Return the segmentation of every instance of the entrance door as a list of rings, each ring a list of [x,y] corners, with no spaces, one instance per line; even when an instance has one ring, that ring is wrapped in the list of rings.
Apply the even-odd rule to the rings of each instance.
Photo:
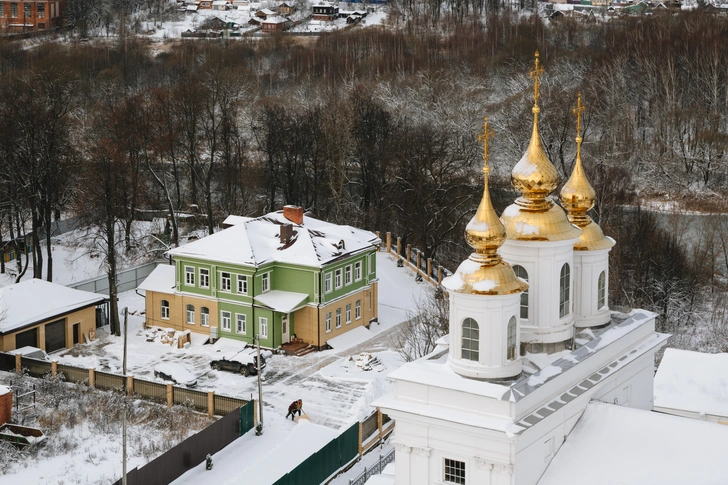
[[[289,316],[288,314],[284,314],[281,318],[282,328],[282,343],[287,343],[290,341],[289,330]]]
[[[34,347],[38,347],[37,334],[38,332],[37,327],[26,331],[22,332],[16,334],[16,349],[28,346]]]
[[[45,325],[45,349],[47,354],[66,347],[65,324],[65,320],[59,320]]]
[[[80,323],[77,323],[73,325],[73,343],[74,345],[79,343],[79,331]]]

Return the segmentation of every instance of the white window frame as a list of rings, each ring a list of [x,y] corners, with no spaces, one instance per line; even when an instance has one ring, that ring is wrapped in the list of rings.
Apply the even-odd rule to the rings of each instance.
[[[161,319],[168,320],[170,319],[170,308],[169,301],[165,300],[161,300],[160,304],[161,306]]]
[[[332,274],[331,272],[327,272],[324,276],[324,289],[325,293],[330,293],[332,290]]]
[[[355,319],[357,320],[361,319],[361,300],[356,300],[355,307]]]
[[[360,281],[362,278],[362,263],[361,261],[357,261],[354,265],[354,281]]]
[[[261,289],[262,293],[266,293],[266,292],[270,291],[270,272],[267,272],[262,274],[262,280]]]
[[[230,293],[231,289],[232,273],[226,271],[220,271],[220,291]],[[223,275],[228,275],[226,276]]]
[[[352,266],[348,264],[345,268],[344,275],[344,284],[347,286],[352,284]]]
[[[340,289],[342,286],[342,268],[340,268],[335,270],[334,285],[335,289]]]
[[[196,324],[195,323],[195,309],[194,305],[188,304],[186,306],[186,323],[192,325]]]
[[[209,288],[209,269],[205,268],[199,268],[198,273],[199,278],[200,288]]]
[[[191,266],[185,266],[185,285],[194,287],[195,285],[195,268]]]
[[[236,274],[237,290],[238,295],[239,294],[246,295],[248,294],[248,279],[247,275]],[[241,282],[242,284],[242,289],[241,286]]]
[[[346,324],[350,324],[352,320],[351,319],[351,303],[348,303],[346,306],[345,317],[345,322]]]
[[[342,324],[341,325],[342,314],[341,309],[340,307],[336,309],[335,316],[335,327],[338,328],[336,329],[341,328]]]
[[[231,312],[222,310],[220,311],[221,321],[220,319],[221,326],[221,330],[224,331],[230,332],[231,330]]]
[[[246,334],[247,332],[247,316],[246,314],[236,313],[236,333],[241,334]],[[241,326],[241,322],[242,320],[242,324]]]
[[[268,338],[268,318],[266,317],[259,317],[259,334],[261,338]]]
[[[331,324],[331,312],[326,312],[325,319],[325,321],[326,333],[330,333],[332,331]]]
[[[202,307],[200,308],[201,320],[201,326],[205,327],[209,327],[210,323],[210,319],[209,308],[207,307]],[[207,313],[203,312],[203,308],[207,310]]]

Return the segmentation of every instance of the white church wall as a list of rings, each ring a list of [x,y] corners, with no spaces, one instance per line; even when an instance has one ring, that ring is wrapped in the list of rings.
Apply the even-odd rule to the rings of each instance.
[[[594,251],[574,251],[574,318],[575,326],[581,328],[607,324],[610,318],[608,303],[609,286],[608,269],[608,257],[609,249]],[[605,304],[602,308],[598,308],[598,278],[603,270],[605,274]]]

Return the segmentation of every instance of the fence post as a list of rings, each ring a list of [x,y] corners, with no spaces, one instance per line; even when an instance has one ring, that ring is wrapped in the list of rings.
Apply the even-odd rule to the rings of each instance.
[[[167,393],[167,404],[170,409],[173,405],[173,385],[171,384],[167,384],[166,395]]]
[[[361,457],[363,451],[363,447],[362,438],[363,438],[362,434],[362,422],[360,421],[359,420],[358,431],[359,438],[358,443],[358,453]]]
[[[431,279],[432,271],[432,260],[431,258],[427,258],[427,278],[430,279]]]
[[[52,377],[56,377],[57,373],[57,367],[58,363],[57,360],[53,360],[51,363],[51,371]]]
[[[418,250],[417,249],[416,260],[416,270],[418,273],[422,273],[421,268],[422,252]]]
[[[95,386],[95,368],[90,368],[88,369],[89,375],[89,386],[90,388],[94,388]]]
[[[402,245],[401,241],[401,237],[397,237],[396,245],[397,255],[397,256],[401,256]]]
[[[127,375],[126,382],[126,388],[127,394],[128,396],[132,396],[133,392],[134,375]]]
[[[381,410],[378,406],[377,408],[377,422],[379,438],[381,439],[383,434],[383,420]]]
[[[443,270],[442,266],[438,266],[438,285],[440,285],[442,284],[443,274]]]
[[[209,418],[213,418],[214,414],[214,392],[210,391],[208,391],[208,416]]]
[[[257,425],[258,423],[258,406],[256,400],[253,400],[254,416],[254,424]]]
[[[387,232],[386,235],[386,251],[389,253],[391,253],[391,242],[392,244],[391,232]]]
[[[411,245],[409,244],[407,244],[406,249],[406,261],[409,265],[411,261]]]
[[[20,374],[22,371],[21,354],[15,354],[15,361],[16,373]]]

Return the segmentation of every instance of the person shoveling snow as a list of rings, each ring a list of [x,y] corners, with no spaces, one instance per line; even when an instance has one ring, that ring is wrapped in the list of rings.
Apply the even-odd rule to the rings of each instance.
[[[302,400],[300,399],[296,401],[295,401],[289,405],[288,409],[288,413],[285,418],[287,419],[289,415],[290,417],[291,415],[291,419],[295,421],[295,413],[298,412],[299,416],[300,417],[302,413]]]

